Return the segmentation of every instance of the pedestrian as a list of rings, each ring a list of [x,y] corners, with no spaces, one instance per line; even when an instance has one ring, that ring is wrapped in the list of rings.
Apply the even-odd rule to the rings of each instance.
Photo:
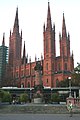
[[[67,107],[69,111],[70,115],[71,118],[72,116],[72,112],[73,106],[71,101],[69,101],[69,103]]]

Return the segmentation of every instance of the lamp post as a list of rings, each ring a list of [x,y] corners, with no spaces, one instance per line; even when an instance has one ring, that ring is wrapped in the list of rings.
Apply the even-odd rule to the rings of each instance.
[[[71,97],[71,77],[68,77],[69,81],[69,91],[70,89],[69,93],[69,97]]]
[[[32,95],[32,88],[30,88],[30,101],[31,103]]]

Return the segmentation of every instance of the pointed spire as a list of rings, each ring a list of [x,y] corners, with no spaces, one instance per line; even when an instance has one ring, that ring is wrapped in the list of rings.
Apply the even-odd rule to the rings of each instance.
[[[74,57],[73,50],[72,51],[72,57]]]
[[[27,54],[27,64],[28,62],[28,52]]]
[[[3,33],[3,36],[2,45],[5,46],[5,33]]]
[[[48,0],[48,10],[47,19],[51,19],[50,7],[50,4]]]
[[[63,17],[62,30],[62,38],[66,37],[67,35],[66,30],[66,26],[65,22],[64,11],[63,13]]]
[[[11,29],[10,31],[10,39],[11,37]]]
[[[27,60],[28,58],[28,52],[27,54]]]
[[[53,29],[55,32],[55,22],[53,25]]]
[[[47,20],[47,28],[50,32],[52,28],[51,18],[50,5],[48,0],[48,7]]]
[[[30,55],[29,62],[30,64],[31,62],[31,57]]]
[[[25,64],[27,63],[26,53],[25,46],[25,42],[24,40],[24,45],[23,52],[23,56],[22,63]]]
[[[45,24],[44,22],[43,31],[44,33],[45,31]]]
[[[24,40],[24,44],[23,53],[23,60],[25,57],[25,42]]]
[[[37,61],[37,58],[35,53],[35,61]]]
[[[43,56],[41,52],[41,60],[43,60]]]
[[[68,39],[70,42],[70,35],[68,31]]]
[[[18,16],[18,8],[17,6],[16,13],[14,25],[14,29],[16,27],[19,27],[19,23]]]
[[[59,40],[61,40],[61,33],[59,31]]]
[[[21,31],[21,39],[22,37],[22,29]]]

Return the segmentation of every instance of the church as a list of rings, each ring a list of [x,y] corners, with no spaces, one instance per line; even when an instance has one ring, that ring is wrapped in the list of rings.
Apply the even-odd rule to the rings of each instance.
[[[26,88],[34,87],[37,81],[36,82],[35,75],[36,73],[34,68],[35,68],[37,61],[39,61],[42,67],[41,76],[42,81],[43,85],[43,86],[52,88],[53,87],[59,87],[59,82],[64,80],[67,79],[69,78],[67,77],[71,77],[71,73],[73,72],[74,68],[74,62],[73,53],[74,52],[70,53],[70,35],[71,34],[67,33],[65,19],[64,13],[63,12],[62,25],[62,30],[60,34],[59,32],[59,38],[60,52],[60,56],[56,56],[56,47],[55,30],[55,23],[53,26],[52,23],[50,8],[50,4],[48,1],[47,19],[47,23],[43,25],[43,40],[44,50],[43,52],[44,56],[41,55],[41,59],[39,60],[36,59],[36,55],[35,57],[35,61],[33,62],[31,62],[31,58],[28,58],[28,54],[27,56],[26,53],[25,43],[24,41],[23,55],[21,55],[22,51],[22,32],[23,31],[19,32],[19,22],[18,13],[18,9],[17,7],[16,12],[15,19],[12,33],[10,30],[9,45],[9,53],[7,69],[6,78],[9,81],[5,83],[7,84],[5,85],[15,86],[19,87]]]

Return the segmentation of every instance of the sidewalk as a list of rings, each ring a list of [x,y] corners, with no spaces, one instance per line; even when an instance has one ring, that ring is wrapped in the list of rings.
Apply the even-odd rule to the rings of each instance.
[[[80,106],[74,106],[73,108],[73,112],[76,113],[80,113]]]
[[[26,103],[28,104],[22,104],[8,105],[1,105],[0,108],[0,113],[13,114],[17,113],[18,114],[23,114],[21,113],[29,114],[27,113],[32,114],[69,114],[69,110],[68,112],[66,105],[62,105],[56,104],[58,105],[54,104],[38,104],[28,103],[30,104]],[[80,107],[74,107],[73,109],[73,113],[76,114],[80,114]]]

